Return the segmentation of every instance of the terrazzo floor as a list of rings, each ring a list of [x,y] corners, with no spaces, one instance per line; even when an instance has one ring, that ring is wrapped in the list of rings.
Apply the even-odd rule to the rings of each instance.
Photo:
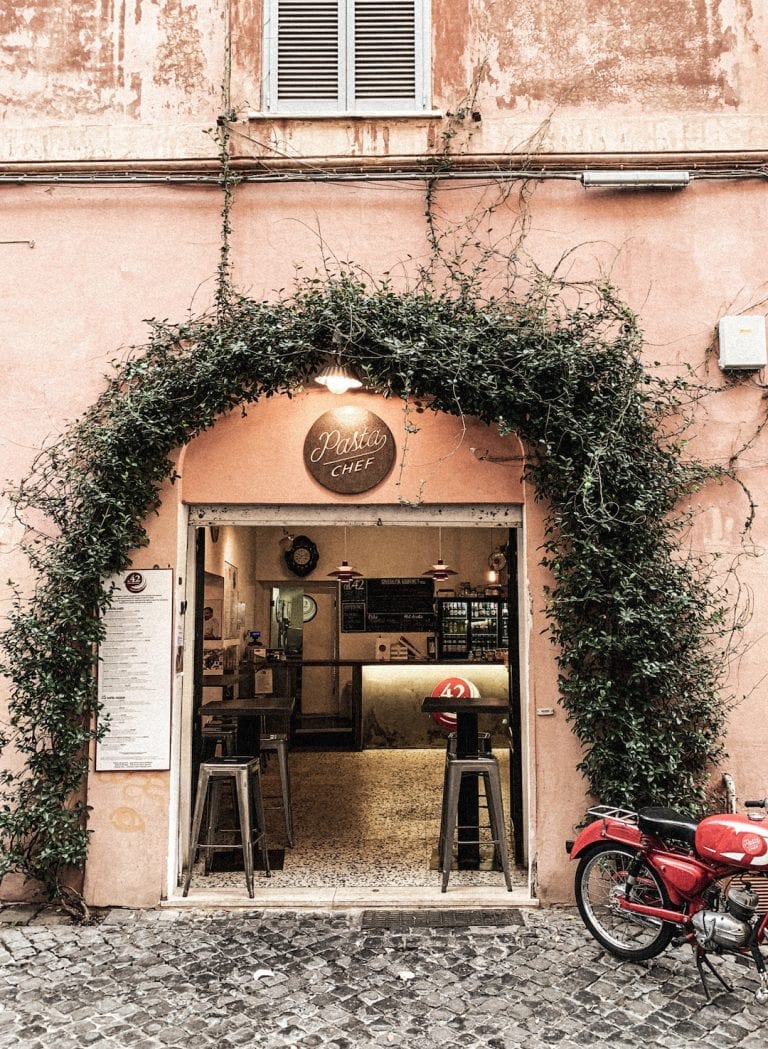
[[[272,890],[321,887],[439,887],[440,875],[431,865],[438,838],[445,752],[435,749],[342,751],[292,751],[289,758],[293,797],[294,847],[287,848],[276,762],[271,756],[263,776],[269,848],[285,848],[283,869],[273,871]],[[200,862],[193,871],[192,890],[239,890],[245,885],[242,871],[213,871],[206,876]],[[449,885],[482,887],[503,886],[503,875],[497,871],[453,871]],[[498,751],[505,812],[509,814],[509,755],[504,747]],[[511,867],[514,886],[527,885],[527,872]],[[482,852],[490,858],[491,847]]]

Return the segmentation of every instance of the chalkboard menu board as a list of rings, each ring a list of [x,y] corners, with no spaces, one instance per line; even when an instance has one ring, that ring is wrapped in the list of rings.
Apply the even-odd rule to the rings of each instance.
[[[435,626],[434,601],[434,584],[432,578],[406,578],[354,579],[341,584],[341,632],[431,632]]]

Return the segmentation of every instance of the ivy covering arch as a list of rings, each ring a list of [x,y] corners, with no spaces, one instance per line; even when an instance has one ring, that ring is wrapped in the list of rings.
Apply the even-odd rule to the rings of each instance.
[[[724,608],[700,563],[681,550],[687,515],[675,507],[709,476],[706,467],[683,459],[680,445],[662,432],[687,395],[682,382],[666,383],[648,374],[641,362],[642,337],[635,319],[607,285],[596,285],[567,305],[566,287],[543,277],[532,281],[521,296],[483,297],[465,283],[403,291],[347,271],[298,282],[289,296],[266,302],[230,294],[213,313],[179,325],[154,321],[147,345],[117,366],[97,402],[38,461],[14,495],[17,511],[28,524],[26,547],[38,579],[32,599],[17,595],[3,639],[3,670],[11,678],[10,722],[1,745],[13,744],[23,764],[2,774],[0,814],[0,875],[13,871],[41,881],[51,896],[60,893],[67,868],[82,868],[88,848],[87,812],[81,794],[88,744],[95,736],[97,647],[102,631],[99,615],[111,601],[100,581],[129,566],[132,552],[147,542],[142,521],[159,508],[161,487],[174,477],[174,453],[224,413],[273,395],[290,395],[309,379],[331,351],[360,368],[370,386],[428,410],[470,415],[520,436],[527,445],[529,482],[548,509],[542,555],[553,584],[543,597],[558,660],[561,703],[583,748],[582,771],[592,796],[613,804],[663,803],[690,809],[702,802],[707,768],[721,756],[726,705],[720,693]]]

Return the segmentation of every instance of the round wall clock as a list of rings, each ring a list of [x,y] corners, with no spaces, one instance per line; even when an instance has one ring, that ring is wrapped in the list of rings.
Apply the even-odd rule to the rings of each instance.
[[[296,535],[293,540],[291,547],[284,552],[284,559],[289,570],[299,576],[305,576],[311,573],[317,565],[319,557],[316,545],[306,535]]]
[[[309,622],[317,615],[317,604],[314,598],[305,594],[303,597],[303,622]]]

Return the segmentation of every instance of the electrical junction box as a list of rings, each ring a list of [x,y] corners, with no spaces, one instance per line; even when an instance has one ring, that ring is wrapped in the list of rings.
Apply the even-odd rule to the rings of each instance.
[[[763,315],[724,316],[719,322],[719,344],[720,350],[719,365],[721,369],[754,370],[763,368],[767,364],[765,319]]]

